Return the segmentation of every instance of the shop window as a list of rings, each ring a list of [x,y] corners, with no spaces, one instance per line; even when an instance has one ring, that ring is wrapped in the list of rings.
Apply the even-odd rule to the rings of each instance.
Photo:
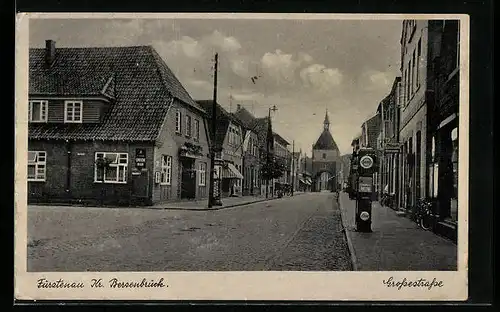
[[[95,162],[95,169],[94,182],[99,183],[126,183],[127,179],[128,159],[128,153],[102,152],[97,152],[95,155],[96,164]],[[98,165],[103,162],[108,165]]]

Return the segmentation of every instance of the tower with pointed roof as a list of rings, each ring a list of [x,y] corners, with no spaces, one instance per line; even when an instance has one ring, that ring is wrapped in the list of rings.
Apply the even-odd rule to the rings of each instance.
[[[320,191],[334,190],[337,186],[337,176],[339,172],[341,162],[339,149],[330,131],[330,122],[328,112],[326,109],[323,125],[323,130],[316,142],[312,147],[312,173],[314,182],[313,185],[313,190]]]

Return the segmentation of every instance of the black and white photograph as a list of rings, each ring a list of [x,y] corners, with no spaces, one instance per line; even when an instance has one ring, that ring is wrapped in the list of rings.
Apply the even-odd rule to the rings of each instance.
[[[16,59],[16,293],[27,298],[126,298],[152,290],[157,298],[234,298],[270,298],[279,299],[302,293],[305,298],[365,299],[377,298],[454,299],[467,298],[468,128],[468,19],[461,15],[430,15],[198,14],[38,14],[18,16]]]

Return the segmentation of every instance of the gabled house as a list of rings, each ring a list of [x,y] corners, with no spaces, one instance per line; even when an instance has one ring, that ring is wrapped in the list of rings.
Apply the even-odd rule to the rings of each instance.
[[[237,118],[225,110],[218,102],[216,105],[216,122],[215,145],[217,149],[222,149],[217,154],[216,159],[220,169],[216,170],[220,172],[222,181],[221,188],[221,193],[222,197],[233,196],[241,196],[244,176],[241,173],[243,165],[243,126]],[[213,100],[200,100],[197,101],[209,116],[209,132],[211,133],[213,119],[212,118]]]
[[[28,201],[33,202],[70,202],[98,204],[143,204],[147,205],[184,198],[202,198],[208,196],[207,170],[209,166],[207,122],[205,112],[190,96],[155,50],[149,46],[73,48],[56,48],[54,41],[47,40],[45,48],[31,48],[29,52],[29,84]]]
[[[260,146],[258,132],[259,128],[257,119],[247,110],[238,104],[237,111],[232,115],[239,120],[243,126],[243,134],[244,138],[243,149],[243,166],[242,173],[244,177],[243,184],[243,190],[242,188],[243,195],[259,195],[261,186],[260,175],[261,164],[260,161]]]
[[[291,152],[288,150],[289,142],[276,132],[273,132],[274,143],[274,155],[279,158],[283,161],[287,169],[280,178],[278,178],[276,182],[280,185],[285,184],[291,184],[290,176],[291,172]]]

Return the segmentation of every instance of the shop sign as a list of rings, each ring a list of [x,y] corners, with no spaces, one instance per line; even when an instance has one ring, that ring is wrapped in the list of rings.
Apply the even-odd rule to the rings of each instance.
[[[135,159],[135,163],[137,168],[143,168],[145,167],[146,159],[146,150],[144,149],[136,149]]]

